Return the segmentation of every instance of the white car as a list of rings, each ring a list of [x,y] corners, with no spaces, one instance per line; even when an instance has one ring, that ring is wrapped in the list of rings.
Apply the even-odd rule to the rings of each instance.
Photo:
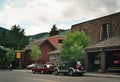
[[[27,69],[31,69],[36,67],[40,65],[36,63],[32,63],[34,64],[27,65]]]

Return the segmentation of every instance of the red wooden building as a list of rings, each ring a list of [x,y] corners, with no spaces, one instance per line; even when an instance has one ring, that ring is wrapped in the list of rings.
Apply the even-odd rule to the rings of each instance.
[[[25,47],[25,51],[23,61],[22,59],[23,64],[21,65],[27,65],[32,63],[33,62],[30,57],[30,54],[31,48],[35,46],[39,46],[42,53],[41,57],[39,58],[38,63],[44,63],[49,62],[49,57],[48,53],[52,51],[59,50],[61,48],[61,44],[65,37],[61,35],[57,35],[55,36],[49,37],[45,39],[42,39],[36,40],[32,42],[28,45]]]

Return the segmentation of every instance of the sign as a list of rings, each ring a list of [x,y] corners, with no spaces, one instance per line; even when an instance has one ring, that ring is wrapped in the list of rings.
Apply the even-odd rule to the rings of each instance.
[[[19,52],[16,53],[16,58],[21,58],[21,53]]]

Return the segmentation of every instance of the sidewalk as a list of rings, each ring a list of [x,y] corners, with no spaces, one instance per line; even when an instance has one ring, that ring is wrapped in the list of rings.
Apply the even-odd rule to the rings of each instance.
[[[112,78],[119,78],[120,80],[120,74],[105,73],[101,74],[97,73],[92,73],[88,72],[83,75],[94,77],[99,77]]]
[[[113,73],[115,74],[111,73],[105,73],[101,74],[97,73],[87,72],[83,75],[91,77],[98,77],[111,78],[119,78],[120,80],[120,74],[117,74]],[[32,74],[32,71],[27,69],[15,69],[12,71],[23,72],[31,72]]]

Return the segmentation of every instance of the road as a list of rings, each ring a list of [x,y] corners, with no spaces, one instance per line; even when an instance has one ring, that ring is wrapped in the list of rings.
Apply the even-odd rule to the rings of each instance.
[[[15,71],[3,70],[5,71],[0,71],[0,82],[119,82],[120,80],[119,78],[108,78],[96,77],[82,76],[65,76],[61,75],[57,76],[48,74],[33,74],[30,72],[19,72]]]

